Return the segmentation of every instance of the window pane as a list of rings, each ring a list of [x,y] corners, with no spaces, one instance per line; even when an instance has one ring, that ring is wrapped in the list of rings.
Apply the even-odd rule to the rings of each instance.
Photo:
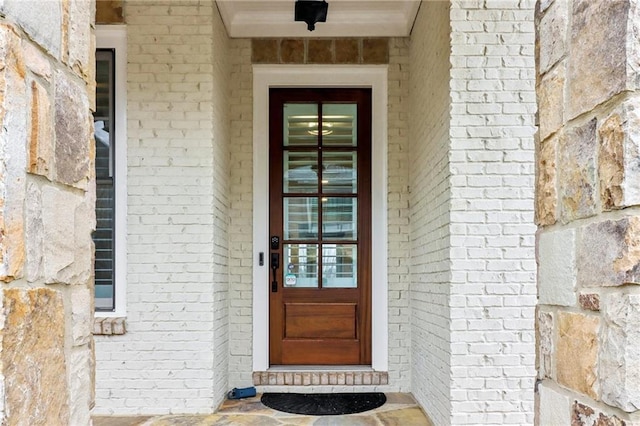
[[[318,124],[319,120],[318,115],[318,104],[284,104],[284,137],[283,146],[317,146],[318,142]]]
[[[114,50],[97,50],[96,55],[96,111],[94,118],[96,149],[95,165],[96,177],[96,230],[93,235],[95,247],[95,305],[97,310],[111,310],[115,309],[114,300],[114,229],[115,221],[114,216],[115,200],[113,168],[114,136],[114,97],[113,93],[114,75]]]
[[[110,116],[110,109],[109,98],[111,95],[113,87],[110,83],[111,81],[113,65],[113,50],[98,50],[96,54],[96,108],[95,117],[105,118]]]
[[[322,226],[323,240],[357,240],[357,198],[350,198],[324,197],[322,200]]]
[[[324,152],[322,156],[322,191],[325,193],[350,193],[352,194],[357,192],[357,156],[356,152]]]
[[[284,197],[284,240],[316,240],[318,237],[318,206],[317,198],[313,197],[301,197],[296,198],[290,197]]]
[[[318,244],[284,244],[284,265],[286,269],[284,272],[285,276],[284,283],[284,287],[296,287],[301,288],[318,287]]]
[[[111,168],[112,159],[111,161],[111,134],[109,126],[110,122],[108,118],[104,118],[106,119],[94,121],[96,149],[95,165],[96,171],[96,178],[100,179],[108,178],[112,177]]]
[[[322,287],[339,288],[357,288],[357,245],[353,244],[323,244],[322,253]]]
[[[95,290],[96,298],[95,303],[97,309],[113,309],[113,253],[114,197],[114,191],[113,186],[110,182],[106,183],[102,183],[98,181],[96,187],[97,192],[96,207],[96,217],[97,223],[93,238],[95,246]]]
[[[323,146],[357,146],[357,104],[323,104]]]
[[[315,152],[284,152],[284,166],[283,193],[318,193],[318,178],[317,174],[318,166],[318,154]]]

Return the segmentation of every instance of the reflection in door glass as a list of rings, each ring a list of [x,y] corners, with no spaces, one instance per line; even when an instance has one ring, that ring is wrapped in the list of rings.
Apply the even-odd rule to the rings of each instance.
[[[318,104],[296,104],[284,103],[283,146],[316,146],[318,143],[319,131]]]
[[[285,197],[283,201],[284,205],[284,240],[314,240],[318,238],[318,206],[317,198],[313,197]]]
[[[318,177],[317,173],[318,167],[318,155],[317,151],[309,152],[294,152],[284,151],[284,165],[283,188],[283,193],[314,193],[318,192]]]
[[[322,288],[357,288],[357,246],[354,244],[323,244],[322,249]]]
[[[323,146],[357,146],[357,104],[324,104],[322,109],[323,117]]]
[[[346,193],[353,194],[357,192],[357,152],[339,152],[324,152],[322,155],[322,189],[324,193]]]
[[[357,240],[357,198],[322,197],[322,232],[323,240]]]
[[[284,269],[284,287],[290,287],[306,288],[313,287],[318,287],[318,244],[284,244]]]

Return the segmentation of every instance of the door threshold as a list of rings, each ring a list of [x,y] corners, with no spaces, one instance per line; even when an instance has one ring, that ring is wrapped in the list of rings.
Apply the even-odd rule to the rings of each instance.
[[[388,372],[384,371],[375,371],[369,366],[306,366],[275,366],[270,368],[266,371],[261,371],[253,372],[253,382],[255,386],[371,386],[388,385]]]
[[[343,371],[341,372],[354,371],[374,371],[371,366],[363,365],[293,365],[276,365],[268,368],[267,372],[327,372],[329,371],[334,372]]]

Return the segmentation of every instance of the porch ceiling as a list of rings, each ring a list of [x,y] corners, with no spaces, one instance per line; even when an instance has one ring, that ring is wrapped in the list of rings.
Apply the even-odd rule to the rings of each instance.
[[[294,0],[218,0],[217,4],[230,37],[239,38],[297,37],[381,37],[408,36],[410,32],[420,4],[420,0],[326,0],[329,4],[327,22],[317,24],[315,31],[309,33],[304,22],[294,22]]]

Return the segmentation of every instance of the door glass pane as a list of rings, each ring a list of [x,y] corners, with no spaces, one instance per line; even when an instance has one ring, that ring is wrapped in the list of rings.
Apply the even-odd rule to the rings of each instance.
[[[322,197],[322,228],[324,240],[357,240],[357,199],[349,197],[348,198],[326,197]]]
[[[323,104],[323,146],[357,146],[357,104]]]
[[[307,287],[318,287],[318,244],[284,244],[284,266],[285,268],[284,287],[296,287],[300,288]]]
[[[283,146],[316,146],[318,143],[318,124],[319,120],[318,115],[318,104],[284,104],[284,120],[283,127],[284,131],[283,140]]]
[[[356,152],[324,152],[322,156],[322,191],[325,193],[349,193],[353,194],[357,192],[357,156]]]
[[[322,250],[322,287],[327,288],[357,288],[357,245],[353,244],[324,244]]]
[[[317,174],[318,166],[318,154],[315,152],[284,152],[284,170],[283,189],[284,193],[318,193],[318,178]]]
[[[314,240],[318,238],[318,211],[317,198],[313,197],[284,197],[284,240]]]

